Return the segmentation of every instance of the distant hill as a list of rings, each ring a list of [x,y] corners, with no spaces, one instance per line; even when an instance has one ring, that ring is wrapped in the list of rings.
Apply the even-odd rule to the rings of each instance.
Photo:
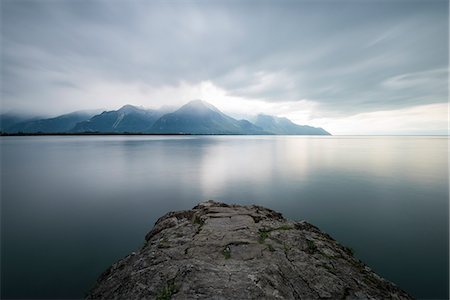
[[[0,115],[0,131],[10,133],[122,133],[176,134],[244,134],[309,135],[330,135],[325,129],[296,124],[286,118],[260,114],[256,116],[254,123],[247,120],[237,120],[225,114],[211,104],[201,100],[194,100],[177,109],[168,107],[163,107],[157,110],[127,105],[117,110],[107,111],[97,114],[91,111],[79,111],[52,118],[42,119],[35,118],[31,119],[13,115]]]
[[[5,132],[10,132],[9,128],[10,129],[13,126],[21,122],[23,122],[31,120],[32,118],[24,116],[17,114],[9,113],[5,113],[0,115],[0,131]],[[10,131],[12,132],[14,132],[14,131]]]
[[[70,130],[73,132],[104,132],[110,133],[114,132],[119,133],[130,132],[145,132],[152,126],[155,121],[161,117],[162,112],[156,110],[146,109],[130,105],[126,105],[116,111],[106,111],[87,120],[79,123]]]
[[[153,133],[179,133],[202,134],[264,134],[263,130],[248,121],[244,120],[239,121],[220,112],[217,108],[206,102],[199,100],[195,100],[188,103],[172,113],[169,113],[163,116],[153,124],[149,131]]]
[[[260,114],[256,118],[254,124],[259,127],[266,131],[274,134],[283,135],[331,135],[327,131],[321,128],[318,128],[305,125],[299,125],[294,123],[288,119],[283,117],[283,118],[268,115]]]
[[[2,131],[9,132],[13,132],[36,133],[40,132],[43,133],[54,133],[67,132],[71,130],[76,124],[80,122],[88,119],[98,112],[90,111],[78,111],[71,113],[62,115],[57,117],[45,119],[34,119],[23,121],[14,122],[4,129],[2,125]],[[3,124],[3,117],[2,122]]]

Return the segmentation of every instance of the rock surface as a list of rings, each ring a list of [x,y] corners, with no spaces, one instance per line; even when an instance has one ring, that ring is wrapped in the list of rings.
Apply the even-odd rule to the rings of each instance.
[[[291,222],[283,218],[281,214],[269,209],[258,206],[248,206],[230,205],[209,201],[200,204],[189,211],[171,212],[160,218],[146,237],[146,244],[138,251],[117,262],[101,275],[88,297],[92,299],[238,299],[412,299],[409,295],[398,287],[382,278],[353,256],[350,249],[342,246],[325,233],[307,222]]]

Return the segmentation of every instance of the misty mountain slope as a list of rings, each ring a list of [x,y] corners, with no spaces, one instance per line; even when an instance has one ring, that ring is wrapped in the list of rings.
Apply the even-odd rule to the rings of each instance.
[[[156,110],[144,109],[130,105],[126,105],[116,111],[106,111],[83,122],[78,123],[71,131],[74,132],[114,132],[118,133],[123,132],[143,132],[153,124],[162,114]]]
[[[298,125],[286,118],[282,118],[263,114],[259,114],[256,118],[254,124],[258,126],[264,130],[273,134],[288,135],[332,135],[325,130],[321,128],[313,127],[305,125]]]
[[[0,115],[1,131],[8,133],[87,133],[91,132],[98,133],[140,133],[163,134],[265,134],[292,135],[331,135],[322,128],[297,125],[288,119],[268,115],[260,114],[256,117],[254,123],[247,120],[237,120],[223,113],[213,105],[201,100],[194,100],[175,110],[171,107],[162,107],[157,110],[147,109],[130,105],[126,105],[117,110],[107,111],[97,114],[92,111],[79,111],[49,119],[33,118],[18,115],[6,114]]]
[[[16,114],[10,113],[5,113],[0,115],[0,131],[5,132],[11,132],[10,128],[15,125],[22,122],[33,120],[32,118],[27,117]]]
[[[5,131],[15,133],[13,132],[34,133],[58,133],[67,132],[71,130],[77,123],[87,120],[93,116],[96,112],[88,111],[79,111],[67,114],[66,114],[52,118],[42,119],[37,119],[24,121],[16,123],[8,127]]]
[[[244,119],[238,121],[239,123],[240,128],[246,133],[244,134],[267,134],[261,127],[257,126],[249,121]]]
[[[215,107],[208,103],[200,100],[195,100],[188,103],[172,113],[167,114],[158,119],[149,130],[149,132],[156,133],[178,133],[201,134],[254,134],[263,133],[263,131],[258,127],[245,120],[239,121],[224,114]]]

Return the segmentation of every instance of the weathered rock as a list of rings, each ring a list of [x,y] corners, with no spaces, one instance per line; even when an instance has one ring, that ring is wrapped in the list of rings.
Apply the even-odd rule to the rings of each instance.
[[[284,219],[281,214],[269,209],[258,206],[248,206],[230,205],[210,201],[200,204],[189,211],[171,212],[160,218],[146,237],[146,244],[139,250],[116,263],[101,275],[87,298],[120,299],[266,299],[412,299],[409,295],[398,287],[382,278],[353,256],[351,250],[340,245],[328,235],[306,222],[291,222]]]

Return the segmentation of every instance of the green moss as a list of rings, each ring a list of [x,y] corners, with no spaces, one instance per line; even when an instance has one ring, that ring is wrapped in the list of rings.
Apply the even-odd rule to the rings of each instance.
[[[193,219],[192,218],[192,223],[196,225],[198,225],[196,232],[196,234],[200,233],[200,231],[201,231],[204,224],[204,221],[199,217],[195,215]]]
[[[323,252],[324,251],[319,251],[320,254],[324,257],[328,259],[332,259],[334,257],[329,255],[328,255]]]
[[[200,226],[204,225],[204,221],[202,219],[196,215],[195,215],[192,222],[195,224],[200,225]]]
[[[167,282],[166,286],[161,290],[157,296],[156,300],[168,300],[172,298],[172,295],[176,293],[177,292],[177,288],[173,280],[172,280],[168,282]]]
[[[272,231],[275,230],[288,230],[295,229],[291,226],[287,225],[283,225],[279,227],[272,230]]]
[[[167,238],[163,238],[159,241],[158,248],[170,248],[169,241],[168,242]]]
[[[267,239],[269,236],[269,232],[271,231],[261,230],[259,231],[259,235],[258,242],[260,243],[264,243],[265,239]]]
[[[259,230],[259,235],[258,242],[260,243],[264,243],[265,239],[266,239],[270,236],[270,232],[275,231],[282,230],[286,230],[295,229],[291,226],[287,225],[283,225],[281,226],[276,228],[262,229]]]
[[[270,252],[274,252],[275,251],[274,247],[270,244],[269,243],[267,247]]]
[[[317,247],[313,241],[309,240],[307,240],[308,252],[313,253],[317,251]]]
[[[335,274],[335,270],[334,269],[331,265],[325,264],[321,264],[321,266],[328,270],[330,273]]]
[[[225,259],[230,259],[231,257],[231,248],[230,250],[229,246],[228,246],[224,248],[222,252],[222,255],[223,253]]]

